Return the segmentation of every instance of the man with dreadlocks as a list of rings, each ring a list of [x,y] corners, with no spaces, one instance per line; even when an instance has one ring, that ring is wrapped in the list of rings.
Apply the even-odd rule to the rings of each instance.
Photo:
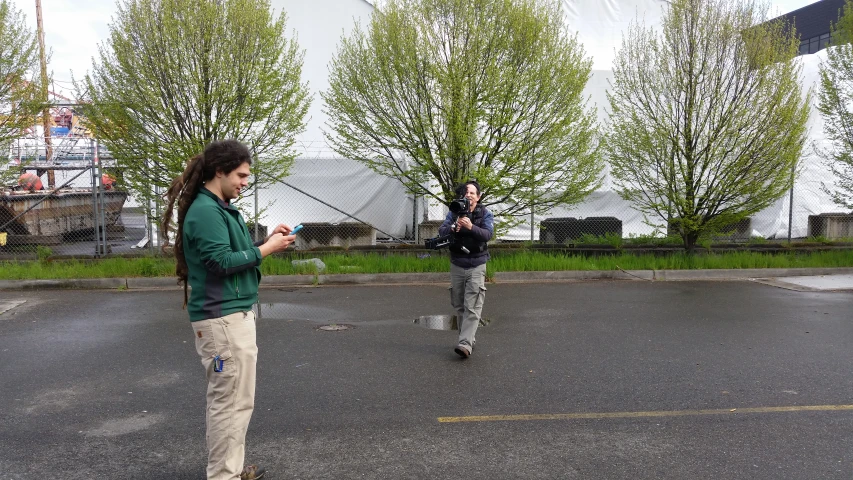
[[[174,251],[177,262],[176,274],[184,287],[184,304],[187,308],[194,333],[196,347],[208,381],[206,418],[208,458],[207,475],[208,480],[255,480],[264,477],[265,470],[255,465],[243,466],[245,454],[245,437],[254,406],[257,354],[255,317],[252,308],[258,298],[258,287],[261,276],[259,265],[264,257],[284,250],[296,239],[288,225],[280,224],[268,238],[254,244],[239,211],[230,204],[247,185],[250,174],[251,157],[248,149],[238,141],[224,140],[211,142],[201,154],[192,158],[183,174],[174,180],[167,194],[167,207],[161,229],[167,244],[173,208],[177,202],[177,228]],[[189,298],[187,292],[188,285],[193,287]]]

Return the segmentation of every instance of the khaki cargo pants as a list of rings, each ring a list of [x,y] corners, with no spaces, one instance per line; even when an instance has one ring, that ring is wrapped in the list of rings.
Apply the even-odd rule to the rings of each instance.
[[[207,480],[229,480],[238,479],[243,468],[245,453],[245,437],[254,406],[257,355],[255,314],[250,311],[236,313],[217,318],[192,322],[196,348],[208,379],[206,418],[206,438],[208,451]],[[223,360],[221,373],[214,371],[214,358],[218,355]]]

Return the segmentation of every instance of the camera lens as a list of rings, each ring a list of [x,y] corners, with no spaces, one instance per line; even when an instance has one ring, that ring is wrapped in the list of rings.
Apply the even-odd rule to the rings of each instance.
[[[449,206],[450,211],[455,214],[460,214],[467,211],[469,203],[467,198],[461,198],[463,199],[458,199],[451,202]]]

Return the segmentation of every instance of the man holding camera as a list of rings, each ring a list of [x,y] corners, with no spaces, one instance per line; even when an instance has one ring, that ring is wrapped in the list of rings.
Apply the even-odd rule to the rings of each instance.
[[[469,357],[473,352],[476,331],[479,324],[486,291],[485,282],[486,264],[490,257],[487,245],[493,234],[493,214],[487,209],[478,203],[481,197],[480,185],[475,181],[468,181],[456,189],[458,199],[439,228],[439,236],[452,234],[454,238],[449,247],[451,259],[451,304],[456,311],[459,330],[458,343],[454,351],[463,358]]]

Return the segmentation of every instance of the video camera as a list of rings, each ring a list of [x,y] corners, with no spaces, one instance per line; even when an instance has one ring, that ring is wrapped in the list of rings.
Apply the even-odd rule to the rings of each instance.
[[[470,212],[470,200],[466,197],[463,196],[450,202],[448,206],[450,210],[456,217],[453,225],[455,226],[456,220],[461,217],[467,217]],[[425,248],[436,250],[451,245],[455,242],[455,233],[451,229],[451,233],[444,235],[424,240]]]
[[[449,205],[449,210],[453,213],[458,217],[464,217],[468,216],[470,207],[470,200],[466,197],[462,197],[452,201]]]

